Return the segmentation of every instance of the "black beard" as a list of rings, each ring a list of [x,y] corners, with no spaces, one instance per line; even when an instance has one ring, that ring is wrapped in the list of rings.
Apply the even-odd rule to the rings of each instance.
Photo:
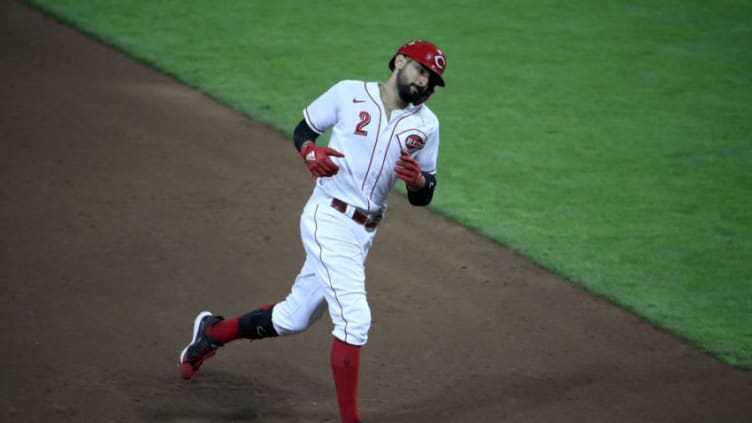
[[[400,98],[404,101],[408,103],[415,103],[423,97],[423,92],[417,87],[402,81],[402,70],[400,69],[397,76],[397,82],[398,94]],[[415,87],[414,91],[410,88]]]

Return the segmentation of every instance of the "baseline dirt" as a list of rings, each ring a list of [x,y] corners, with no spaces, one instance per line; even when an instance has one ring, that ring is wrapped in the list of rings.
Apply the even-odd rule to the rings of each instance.
[[[0,419],[4,422],[336,422],[336,409],[328,361],[330,335],[326,317],[305,334],[253,343],[239,342],[227,346],[189,383],[177,377],[177,354],[190,337],[192,318],[201,309],[232,316],[285,295],[304,258],[298,235],[298,215],[313,183],[285,135],[251,120],[104,45],[12,0],[0,1],[0,175],[0,281],[5,355],[0,373]],[[368,264],[368,285],[374,320],[370,341],[363,351],[362,410],[366,422],[743,422],[752,416],[752,375],[729,367],[613,305],[559,279],[504,248],[394,195]]]

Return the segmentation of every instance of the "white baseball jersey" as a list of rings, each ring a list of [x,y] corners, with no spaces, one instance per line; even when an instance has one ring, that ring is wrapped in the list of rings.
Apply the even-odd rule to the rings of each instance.
[[[333,127],[329,146],[344,154],[344,158],[330,157],[341,168],[337,174],[330,177],[318,178],[317,185],[323,192],[368,212],[385,211],[388,195],[397,180],[394,170],[401,151],[405,151],[417,160],[423,172],[435,173],[439,146],[439,123],[437,117],[425,104],[417,105],[410,104],[404,109],[393,111],[388,118],[380,95],[379,82],[347,81],[338,82],[304,109],[303,113],[308,126],[320,134]]]

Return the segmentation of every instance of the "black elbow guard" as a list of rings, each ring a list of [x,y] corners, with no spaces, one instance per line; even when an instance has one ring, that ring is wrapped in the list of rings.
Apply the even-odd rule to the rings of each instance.
[[[410,204],[414,206],[426,206],[431,202],[436,184],[436,178],[434,174],[430,174],[423,172],[423,174],[426,183],[422,189],[416,191],[412,191],[408,189],[407,193]]]

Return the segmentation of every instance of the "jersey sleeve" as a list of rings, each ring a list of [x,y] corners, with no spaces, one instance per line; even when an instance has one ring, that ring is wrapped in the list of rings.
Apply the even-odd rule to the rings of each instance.
[[[309,127],[319,134],[321,134],[336,124],[339,118],[340,94],[343,82],[341,81],[331,87],[322,94],[303,110],[304,118]]]
[[[427,134],[427,139],[424,148],[416,154],[415,159],[419,164],[422,171],[431,174],[436,174],[437,170],[437,166],[439,146],[439,133],[438,124],[434,129]]]

